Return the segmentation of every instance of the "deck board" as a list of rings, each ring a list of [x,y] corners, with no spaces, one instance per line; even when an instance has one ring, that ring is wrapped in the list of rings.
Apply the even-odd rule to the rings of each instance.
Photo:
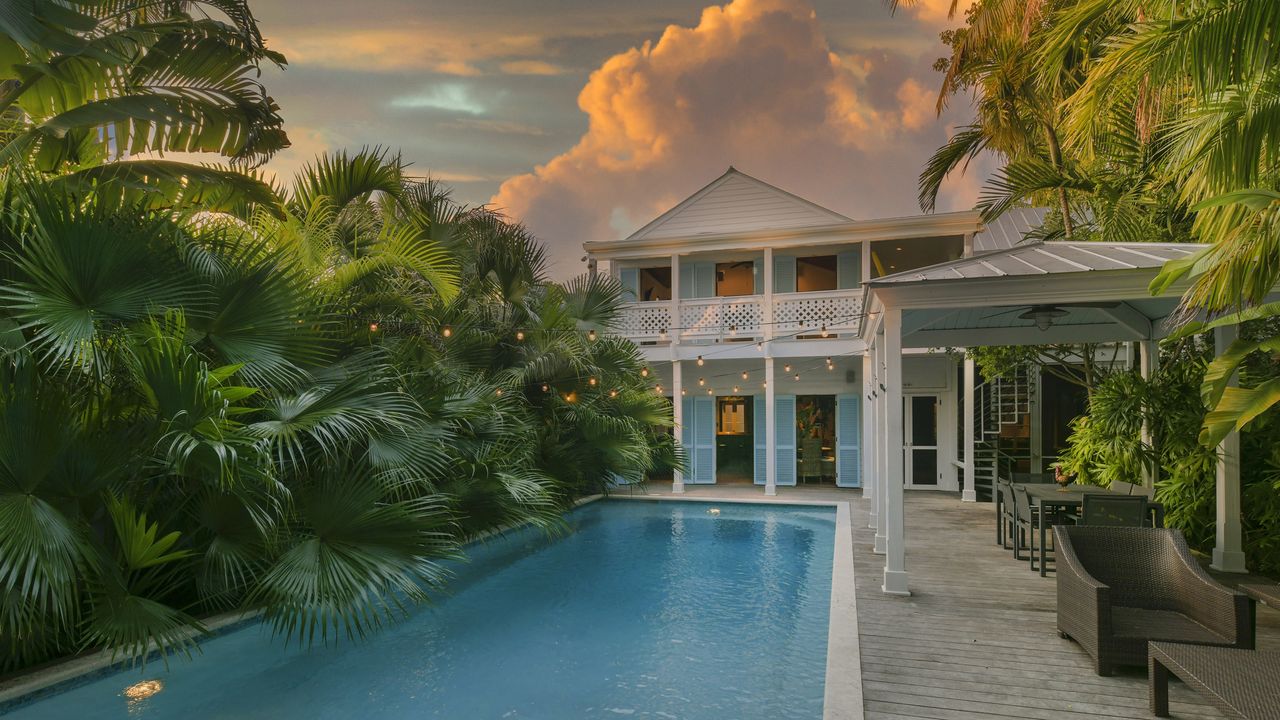
[[[880,591],[884,558],[872,552],[873,532],[868,527],[868,503],[853,501],[855,534],[855,571],[867,720],[1005,718],[1148,718],[1146,673],[1143,668],[1122,669],[1113,677],[1097,677],[1088,656],[1072,641],[1059,638],[1056,632],[1056,587],[1053,575],[1042,578],[995,544],[991,505],[959,503],[953,494],[907,492],[905,509],[910,597],[887,596]],[[1171,690],[1171,713],[1174,718],[1218,718],[1223,717],[1186,687],[1175,683]],[[1259,608],[1259,648],[1280,648],[1280,613]]]

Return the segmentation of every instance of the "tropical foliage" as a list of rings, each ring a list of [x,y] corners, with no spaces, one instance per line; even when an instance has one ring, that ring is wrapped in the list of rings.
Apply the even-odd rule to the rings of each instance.
[[[286,143],[273,103],[252,77],[259,61],[284,62],[265,47],[244,3],[12,2],[0,6],[7,109],[0,168],[0,644],[6,669],[97,646],[137,660],[150,649],[189,651],[208,616],[225,610],[260,611],[277,633],[301,644],[363,637],[427,599],[448,577],[441,561],[461,555],[464,540],[511,523],[532,522],[553,531],[577,498],[676,463],[668,405],[643,376],[636,348],[603,334],[618,314],[620,289],[607,278],[583,277],[562,285],[548,280],[541,248],[525,230],[489,210],[461,206],[439,184],[408,181],[399,158],[383,149],[325,155],[277,190],[241,172]],[[135,157],[164,151],[206,152],[231,161],[222,169]]]
[[[1280,306],[1266,301],[1280,276],[1280,41],[1280,5],[1269,0],[1193,0],[1175,3],[1150,3],[1137,0],[978,0],[966,11],[964,27],[943,35],[951,54],[937,63],[944,74],[938,109],[958,94],[972,93],[977,116],[932,157],[921,176],[921,204],[930,209],[943,179],[982,152],[994,153],[1002,163],[979,205],[989,219],[1023,202],[1041,204],[1055,209],[1039,233],[1046,237],[1102,238],[1114,241],[1201,241],[1211,246],[1191,259],[1171,263],[1151,287],[1156,294],[1186,287],[1183,306],[1183,338],[1212,329],[1276,316]],[[1270,336],[1237,343],[1212,363],[1203,397],[1215,409],[1207,418],[1204,441],[1210,445],[1261,416],[1280,399],[1280,383],[1236,387],[1227,382],[1252,353],[1280,350],[1280,339]]]

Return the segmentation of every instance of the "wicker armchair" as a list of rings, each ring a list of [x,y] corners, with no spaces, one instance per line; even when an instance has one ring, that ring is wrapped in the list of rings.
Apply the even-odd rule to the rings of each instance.
[[[1093,659],[1097,674],[1108,675],[1119,665],[1144,665],[1147,660],[1147,642],[1152,640],[1253,649],[1254,609],[1247,597],[1213,581],[1192,556],[1180,532],[1167,529],[1090,526],[1055,526],[1057,565],[1057,625],[1060,636],[1074,639]]]

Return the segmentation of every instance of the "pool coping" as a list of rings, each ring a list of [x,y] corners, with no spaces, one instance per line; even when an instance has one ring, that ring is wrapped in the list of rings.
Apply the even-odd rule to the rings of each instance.
[[[807,506],[832,507],[836,509],[834,551],[832,572],[826,673],[824,685],[823,720],[863,720],[865,714],[858,620],[856,603],[852,513],[849,501],[784,499],[773,497],[732,497],[701,495],[695,496],[665,495],[611,495],[606,499],[633,502],[692,502],[726,504],[752,504],[782,506]]]

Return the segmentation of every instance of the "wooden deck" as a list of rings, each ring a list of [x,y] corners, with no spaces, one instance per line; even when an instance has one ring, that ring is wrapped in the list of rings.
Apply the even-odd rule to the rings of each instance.
[[[1060,719],[1109,718],[1149,718],[1145,669],[1126,669],[1112,677],[1097,677],[1086,654],[1073,642],[1056,636],[1055,577],[1043,578],[994,544],[994,514],[990,504],[963,504],[952,494],[912,492],[906,493],[907,561],[912,597],[888,597],[880,591],[883,558],[871,552],[873,532],[867,528],[868,504],[858,499],[852,503],[855,526],[855,569],[866,717],[871,720],[990,718]],[[1222,718],[1181,683],[1171,687],[1171,715],[1176,718]],[[1259,649],[1280,649],[1280,612],[1259,606]]]

